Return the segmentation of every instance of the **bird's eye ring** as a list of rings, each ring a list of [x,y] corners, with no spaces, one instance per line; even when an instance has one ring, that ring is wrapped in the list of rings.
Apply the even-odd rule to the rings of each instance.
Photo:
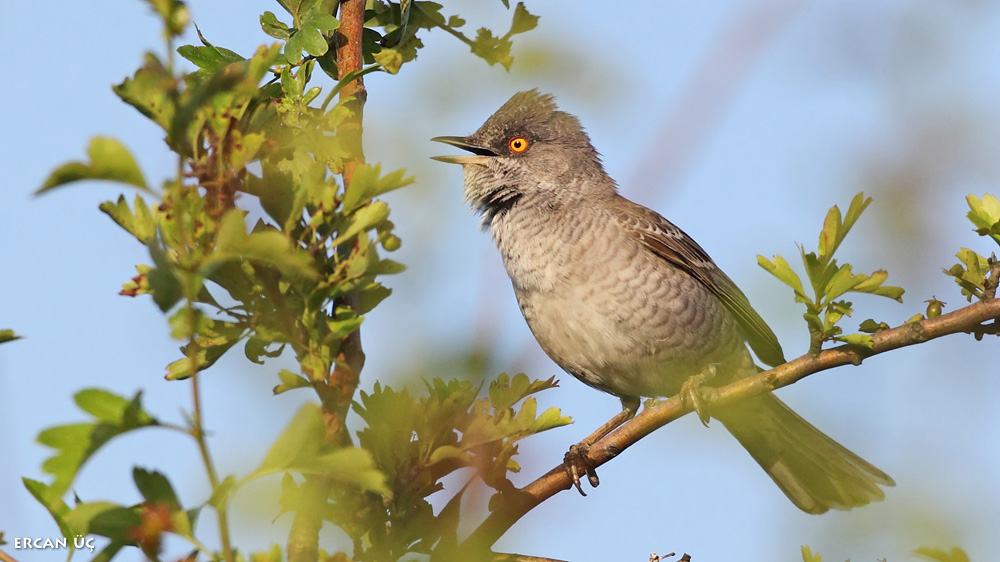
[[[508,143],[509,148],[515,153],[522,153],[528,148],[529,144],[526,138],[521,136],[519,136],[511,139]]]

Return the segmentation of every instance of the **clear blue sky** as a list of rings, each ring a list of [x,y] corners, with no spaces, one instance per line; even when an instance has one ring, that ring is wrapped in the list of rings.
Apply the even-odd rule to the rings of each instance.
[[[407,168],[419,181],[389,198],[403,247],[396,255],[410,270],[387,283],[397,290],[363,325],[368,362],[361,385],[401,381],[415,367],[480,342],[491,351],[491,373],[524,371],[538,379],[558,374],[562,384],[542,401],[562,406],[578,423],[524,442],[520,484],[558,464],[566,448],[618,411],[618,401],[573,381],[540,352],[522,320],[497,255],[462,201],[459,170],[427,159],[447,149],[427,141],[432,136],[470,133],[515,91],[535,87],[555,93],[563,109],[579,115],[625,195],[660,211],[697,239],[747,294],[781,339],[788,357],[804,353],[808,342],[800,310],[787,290],[756,266],[755,254],[795,256],[795,242],[813,246],[825,210],[863,190],[876,199],[841,252],[858,270],[889,269],[891,282],[907,288],[906,305],[856,298],[856,322],[872,316],[895,325],[921,310],[933,294],[954,308],[963,303],[954,283],[939,273],[962,245],[990,252],[965,221],[964,195],[999,191],[1000,7],[988,2],[873,1],[580,2],[528,1],[541,26],[516,42],[513,72],[487,66],[445,33],[428,34],[420,58],[397,75],[368,77],[367,156],[387,169]],[[797,511],[717,423],[706,430],[691,416],[661,430],[601,469],[602,486],[585,497],[563,492],[523,519],[497,548],[576,561],[645,561],[650,552],[690,552],[696,560],[799,560],[799,545],[808,544],[826,560],[908,560],[916,546],[963,546],[976,561],[1000,551],[1000,414],[996,412],[998,342],[955,336],[810,378],[779,393],[809,420],[896,478],[885,502],[852,512],[810,516]],[[54,537],[58,530],[20,484],[20,476],[43,478],[39,465],[49,452],[32,441],[41,428],[82,419],[70,397],[80,388],[98,386],[128,395],[144,389],[148,409],[166,421],[179,421],[189,402],[187,384],[163,381],[164,366],[179,356],[162,316],[150,301],[116,295],[136,264],[150,261],[143,248],[97,210],[99,202],[118,196],[117,186],[89,183],[37,198],[30,196],[54,166],[81,157],[91,135],[113,135],[131,147],[151,181],[167,176],[173,164],[157,129],[114,96],[110,87],[134,71],[145,49],[162,50],[156,21],[140,1],[0,3],[0,52],[7,54],[7,78],[0,106],[0,157],[5,173],[0,203],[0,328],[12,328],[27,338],[0,347],[0,528],[8,537]],[[269,396],[284,361],[249,367],[238,351],[206,374],[207,423],[222,473],[248,472],[308,394]],[[191,442],[149,432],[116,441],[86,466],[75,490],[85,500],[139,501],[130,477],[132,463],[166,472],[189,505],[203,500],[208,489]],[[203,33],[216,44],[245,54],[269,39],[259,31],[258,15],[281,8],[271,1],[192,0],[190,8]],[[251,490],[241,495],[235,542],[248,552],[283,540],[288,516],[271,525],[277,504]],[[449,2],[446,11],[502,32],[510,19],[500,2]],[[64,552],[15,552],[23,562],[62,559]],[[324,537],[326,548],[346,547],[332,531]],[[167,557],[186,554],[186,545],[173,542]]]

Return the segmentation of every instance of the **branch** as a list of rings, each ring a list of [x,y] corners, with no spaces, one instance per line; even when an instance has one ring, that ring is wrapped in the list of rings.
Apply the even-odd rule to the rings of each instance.
[[[717,389],[717,394],[711,405],[724,405],[792,384],[812,374],[844,365],[859,365],[866,358],[955,333],[971,333],[978,339],[987,334],[1000,335],[1000,299],[986,299],[942,316],[922,320],[872,334],[872,349],[843,345],[814,354],[807,354],[777,367],[737,381]],[[480,551],[490,548],[513,524],[533,508],[557,493],[571,488],[572,482],[564,466],[560,464],[524,488],[505,493],[497,499],[497,507],[461,546]],[[676,396],[662,402],[648,403],[641,413],[614,432],[591,446],[587,459],[595,468],[609,461],[650,433],[690,412],[692,408],[688,402]]]
[[[366,94],[361,72],[363,64],[362,36],[364,27],[365,0],[345,0],[340,3],[340,25],[334,36],[338,73],[341,79],[353,74],[357,76],[339,91],[340,98],[352,97],[349,107],[352,117],[337,130],[352,154],[345,161],[342,175],[345,191],[357,167],[365,162],[361,144],[363,111]],[[356,331],[343,338],[332,372],[326,381],[318,381],[313,386],[322,402],[322,413],[326,427],[326,442],[345,447],[351,443],[345,421],[365,360],[361,343],[360,330]],[[318,558],[318,541],[332,481],[329,477],[309,477],[302,488],[303,501],[293,520],[288,542],[288,562],[315,562]],[[357,310],[359,306],[357,294],[350,294],[336,301],[331,314],[340,306],[347,306]]]

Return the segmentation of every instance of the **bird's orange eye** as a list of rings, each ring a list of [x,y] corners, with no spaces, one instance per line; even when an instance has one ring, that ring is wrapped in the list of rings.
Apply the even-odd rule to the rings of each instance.
[[[527,149],[529,144],[526,138],[518,136],[513,138],[509,141],[508,145],[511,150],[516,153],[523,153]]]

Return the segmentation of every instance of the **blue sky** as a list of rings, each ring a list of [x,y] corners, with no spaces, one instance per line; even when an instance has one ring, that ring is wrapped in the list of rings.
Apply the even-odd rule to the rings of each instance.
[[[555,94],[562,108],[579,116],[624,195],[656,209],[690,233],[736,281],[777,333],[789,358],[805,352],[808,336],[791,292],[756,266],[756,254],[795,256],[797,243],[813,246],[826,209],[864,191],[876,199],[841,251],[857,270],[889,269],[891,283],[906,287],[905,305],[859,296],[854,321],[872,317],[895,324],[924,309],[922,301],[936,294],[953,309],[963,303],[953,282],[939,273],[962,245],[989,253],[965,219],[965,194],[997,193],[1000,120],[995,102],[1000,85],[1000,7],[984,1],[764,2],[633,2],[620,4],[557,1],[527,3],[541,18],[539,28],[516,39],[512,72],[485,65],[446,33],[428,34],[418,60],[396,76],[368,76],[366,155],[385,169],[406,168],[418,181],[389,197],[408,272],[386,281],[396,292],[366,320],[363,331],[368,360],[361,386],[401,383],[420,365],[440,365],[448,355],[479,344],[489,351],[489,373],[518,372],[562,381],[541,403],[561,406],[577,423],[524,442],[520,485],[557,464],[566,448],[618,411],[618,401],[565,376],[537,347],[524,324],[495,251],[462,201],[460,171],[427,158],[448,151],[429,137],[470,133],[514,92],[535,87]],[[797,560],[803,543],[830,560],[907,560],[916,546],[963,546],[976,561],[1000,550],[995,528],[1000,520],[997,342],[955,336],[805,379],[779,394],[813,423],[896,478],[885,502],[850,512],[811,516],[798,512],[718,424],[706,430],[691,416],[657,432],[600,470],[602,485],[586,498],[563,492],[524,518],[497,548],[570,560],[646,560],[650,552],[690,552],[695,560]],[[159,131],[113,95],[110,87],[134,71],[144,50],[162,50],[156,21],[141,1],[83,3],[0,3],[0,51],[8,53],[8,79],[0,110],[0,159],[6,172],[0,199],[0,328],[12,328],[27,338],[0,346],[0,528],[9,538],[54,536],[58,530],[20,484],[20,476],[38,477],[47,451],[33,440],[44,427],[81,420],[71,394],[92,385],[129,395],[142,388],[149,411],[175,423],[189,404],[188,386],[163,380],[164,366],[179,356],[164,319],[151,301],[116,295],[136,264],[149,262],[143,248],[99,212],[96,205],[119,194],[115,185],[88,183],[36,198],[31,195],[54,166],[81,157],[91,135],[113,135],[130,147],[154,184],[174,166]],[[285,360],[249,367],[238,352],[205,374],[207,418],[221,473],[249,472],[307,394],[269,395]],[[116,441],[85,467],[75,491],[84,499],[139,500],[129,477],[133,463],[167,472],[188,504],[203,501],[207,488],[193,444],[174,436],[148,433]],[[279,5],[265,0],[193,0],[189,7],[202,32],[214,43],[246,54],[269,39],[259,31],[258,15]],[[276,504],[260,488],[242,494],[235,541],[248,551],[283,542],[288,519],[271,524]],[[505,30],[510,15],[498,1],[447,4],[475,26]],[[22,561],[62,559],[64,552],[15,552]],[[332,531],[323,537],[328,549],[342,546]],[[187,547],[171,542],[167,553],[180,556]]]

